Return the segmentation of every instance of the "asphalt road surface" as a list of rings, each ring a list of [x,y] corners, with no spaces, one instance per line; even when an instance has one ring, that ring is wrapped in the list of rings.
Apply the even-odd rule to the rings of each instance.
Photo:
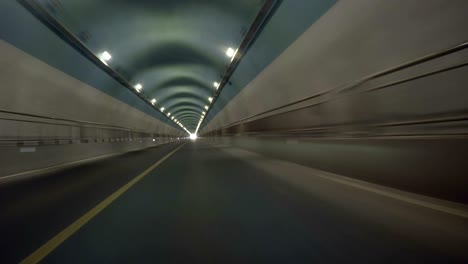
[[[229,148],[210,145],[199,140],[195,142],[174,143],[66,167],[20,180],[0,183],[0,263],[18,263],[46,244],[82,216],[90,213],[94,207],[117,192],[120,196],[112,200],[60,242],[42,258],[42,263],[463,263],[468,261],[468,221],[463,207],[454,213],[442,205],[433,205],[431,200],[421,201],[385,189],[334,179],[308,168],[290,163],[277,161]],[[135,184],[124,190],[120,189],[133,179]]]

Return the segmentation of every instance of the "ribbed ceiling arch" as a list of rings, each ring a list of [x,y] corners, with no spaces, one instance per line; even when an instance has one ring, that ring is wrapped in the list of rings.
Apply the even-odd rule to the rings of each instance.
[[[140,92],[147,100],[156,99],[155,108],[165,107],[164,113],[170,113],[192,133],[195,129],[205,105],[209,104],[208,98],[213,96],[216,91],[213,82],[220,82],[231,58],[225,54],[228,48],[237,49],[262,6],[265,0],[129,0],[61,0],[57,6],[50,7],[45,0],[38,0],[59,22],[76,36],[94,53],[98,56],[106,51],[113,57],[105,63],[115,70],[133,86],[142,85]],[[169,119],[164,122],[173,122]]]
[[[198,120],[200,117],[200,113],[195,111],[187,111],[187,109],[181,109],[176,111],[175,112],[175,118],[176,116],[177,120],[182,121],[182,118],[187,116],[194,117]]]

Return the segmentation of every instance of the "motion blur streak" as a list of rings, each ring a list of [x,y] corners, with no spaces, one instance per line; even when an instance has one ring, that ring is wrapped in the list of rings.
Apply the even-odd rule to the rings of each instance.
[[[385,1],[365,0],[344,1],[326,0],[136,0],[132,1],[21,0],[0,2],[0,263],[351,263],[468,263],[468,191],[468,37],[466,33],[468,0]]]

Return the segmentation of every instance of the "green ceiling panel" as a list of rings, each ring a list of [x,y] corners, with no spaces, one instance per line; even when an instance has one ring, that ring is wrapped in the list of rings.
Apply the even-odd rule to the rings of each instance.
[[[157,100],[157,108],[164,107],[166,113],[170,112],[180,116],[186,113],[196,113],[198,117],[193,117],[184,124],[189,131],[194,131],[204,107],[208,103],[208,97],[213,96],[215,89],[212,82],[220,80],[231,59],[224,53],[229,47],[238,48],[246,33],[263,4],[264,0],[127,0],[38,0],[44,9],[85,44],[87,48],[97,55],[105,51],[112,55],[111,60],[107,62],[109,67],[116,71],[133,85],[142,84],[143,88],[141,92],[145,97]]]

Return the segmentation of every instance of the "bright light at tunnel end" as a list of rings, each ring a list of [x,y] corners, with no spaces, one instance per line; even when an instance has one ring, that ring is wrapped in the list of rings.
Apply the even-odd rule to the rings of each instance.
[[[195,134],[190,134],[190,139],[192,140],[196,140],[197,139],[197,135]]]

